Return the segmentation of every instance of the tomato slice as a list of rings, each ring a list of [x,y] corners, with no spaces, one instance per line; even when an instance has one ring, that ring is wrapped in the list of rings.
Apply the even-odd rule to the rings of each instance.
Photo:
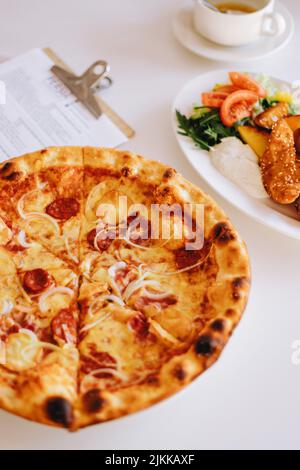
[[[229,76],[233,84],[234,85],[241,89],[247,90],[251,91],[255,93],[261,98],[263,98],[267,96],[267,94],[263,87],[253,79],[247,75],[237,72],[231,72],[230,71]]]
[[[220,108],[227,97],[229,93],[217,92],[212,92],[208,93],[203,93],[202,96],[202,102],[204,106],[216,108]]]
[[[221,85],[220,87],[219,85],[216,91],[217,92],[225,93],[230,94],[240,89],[238,86],[234,85]]]
[[[253,106],[259,99],[257,94],[252,91],[246,90],[239,90],[231,94],[226,98],[221,107],[220,114],[221,119],[224,125],[230,127],[238,121],[251,116]]]

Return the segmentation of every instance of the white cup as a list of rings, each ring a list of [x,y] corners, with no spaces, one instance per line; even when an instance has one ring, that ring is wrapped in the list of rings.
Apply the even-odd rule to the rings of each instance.
[[[240,14],[224,13],[210,9],[205,0],[195,0],[193,20],[195,30],[204,37],[215,43],[226,46],[240,46],[252,43],[263,37],[269,36],[279,36],[286,30],[286,24],[285,20],[281,14],[275,12],[275,0],[245,0],[244,2],[236,0],[236,3],[245,3],[245,5],[253,7],[256,11],[250,13]],[[222,0],[211,0],[211,3],[217,5],[223,3]]]

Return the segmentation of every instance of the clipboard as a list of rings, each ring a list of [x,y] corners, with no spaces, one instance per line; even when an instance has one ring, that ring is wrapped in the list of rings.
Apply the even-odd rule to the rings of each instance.
[[[98,102],[102,110],[109,118],[119,129],[128,139],[132,138],[135,134],[135,131],[115,112],[103,99],[98,96],[94,96]],[[73,71],[54,51],[50,48],[43,48],[43,52],[47,55],[54,64],[59,66],[73,73]]]

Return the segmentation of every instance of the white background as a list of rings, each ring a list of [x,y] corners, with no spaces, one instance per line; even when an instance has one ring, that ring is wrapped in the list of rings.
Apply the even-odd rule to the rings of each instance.
[[[227,212],[247,243],[252,261],[253,284],[249,305],[242,321],[218,363],[179,395],[148,410],[114,422],[100,425],[72,434],[25,421],[0,411],[0,449],[133,449],[300,448],[300,366],[291,365],[292,342],[300,337],[300,243],[279,235],[251,220],[225,202],[203,183],[186,161],[176,144],[171,128],[170,109],[173,98],[186,81],[203,72],[225,67],[224,65],[199,58],[178,44],[172,34],[170,22],[179,1],[171,0],[0,0],[0,56],[13,56],[34,47],[50,46],[79,72],[97,59],[106,58],[111,64],[115,85],[104,93],[105,99],[127,119],[137,132],[137,136],[124,147],[172,165],[186,177],[209,191]],[[300,78],[299,59],[300,31],[285,50],[269,59],[246,65],[247,70],[261,71],[292,81]],[[297,25],[300,21],[300,1],[286,0]],[[228,64],[232,70],[235,64]]]

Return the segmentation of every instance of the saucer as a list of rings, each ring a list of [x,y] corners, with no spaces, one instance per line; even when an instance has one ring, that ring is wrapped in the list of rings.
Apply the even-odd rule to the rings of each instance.
[[[293,18],[288,9],[282,4],[277,1],[277,6],[276,11],[282,15],[286,22],[286,28],[284,33],[277,37],[266,37],[247,46],[235,47],[222,46],[214,43],[204,38],[194,30],[192,20],[193,6],[190,0],[186,0],[176,13],[173,20],[173,31],[178,41],[186,48],[198,55],[212,60],[230,62],[243,62],[260,59],[274,54],[284,48],[289,42],[293,35],[295,27]]]

